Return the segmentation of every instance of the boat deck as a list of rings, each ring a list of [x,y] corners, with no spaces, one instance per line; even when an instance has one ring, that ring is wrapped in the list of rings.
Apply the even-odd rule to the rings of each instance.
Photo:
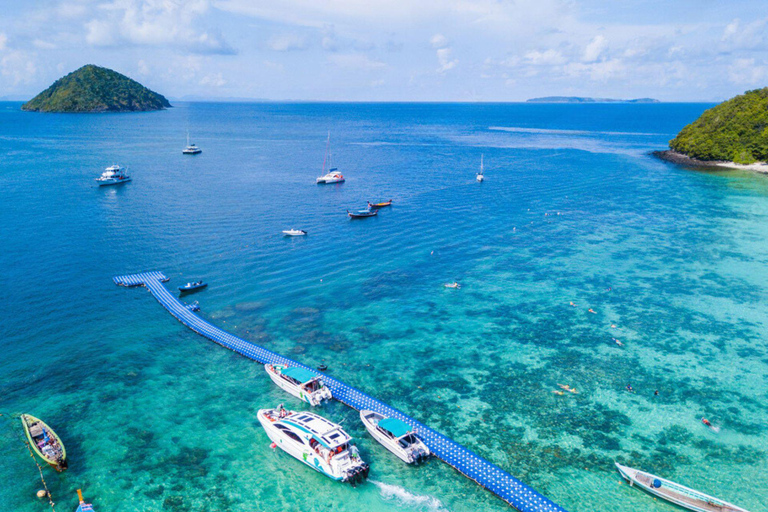
[[[732,507],[726,504],[718,504],[696,498],[662,485],[662,487],[653,489],[655,492],[669,500],[680,503],[683,507],[709,512],[741,512],[741,509]],[[640,472],[635,477],[639,483],[645,486],[651,487],[653,479],[651,475]]]
[[[319,376],[331,391],[335,399],[357,410],[367,409],[404,421],[415,429],[434,455],[480,485],[492,492],[521,512],[565,512],[564,509],[490,462],[445,436],[399,411],[340,381],[266,349],[235,336],[214,326],[193,313],[162,284],[169,280],[161,271],[113,277],[115,284],[123,286],[145,286],[162,305],[183,324],[197,333],[231,350],[263,364],[282,364],[302,367]]]

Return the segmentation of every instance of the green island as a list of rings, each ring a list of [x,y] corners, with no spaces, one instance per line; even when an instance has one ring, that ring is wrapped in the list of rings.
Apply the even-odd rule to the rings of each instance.
[[[59,79],[21,107],[26,111],[68,113],[122,112],[153,111],[172,107],[166,98],[124,75],[109,69],[93,65],[86,65]]]
[[[679,158],[687,158],[693,161],[704,163],[718,161],[732,162],[746,165],[761,161],[768,161],[768,87],[746,92],[705,111],[697,120],[683,128],[675,138],[670,141],[671,152],[661,152],[660,157],[672,160]]]

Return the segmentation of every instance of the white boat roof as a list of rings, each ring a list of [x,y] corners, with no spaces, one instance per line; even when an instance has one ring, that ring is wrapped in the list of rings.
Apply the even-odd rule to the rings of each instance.
[[[298,412],[280,421],[294,424],[311,434],[328,447],[332,449],[338,446],[350,442],[351,438],[339,425],[334,423],[319,415],[309,412]]]

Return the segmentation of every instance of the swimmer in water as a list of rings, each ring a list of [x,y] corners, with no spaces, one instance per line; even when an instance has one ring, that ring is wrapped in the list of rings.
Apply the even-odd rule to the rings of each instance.
[[[629,383],[626,387],[626,388],[630,393],[634,393],[635,391],[631,385]]]
[[[659,391],[657,390],[654,391],[654,396],[658,396],[659,395]]]
[[[702,421],[703,424],[709,427],[712,427],[712,425],[710,421],[703,417],[701,421]]]
[[[587,310],[589,311],[588,312],[595,314],[597,313],[591,308]]]
[[[576,304],[575,303],[571,301],[570,304],[570,306],[575,307],[576,307]]]
[[[622,342],[615,338],[613,338],[613,340],[619,347],[623,347],[625,345]]]
[[[553,390],[552,392],[557,395],[562,396],[564,395],[564,391],[558,390]]]

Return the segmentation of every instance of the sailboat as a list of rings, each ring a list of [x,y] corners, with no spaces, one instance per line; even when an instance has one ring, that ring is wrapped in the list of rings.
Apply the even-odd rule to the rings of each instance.
[[[184,154],[188,154],[192,155],[201,153],[202,151],[201,149],[194,144],[190,144],[189,133],[188,131],[187,133],[187,144],[186,148],[181,152]]]
[[[323,172],[325,173],[327,163],[329,169],[328,173],[316,179],[317,184],[321,184],[340,183],[345,181],[344,177],[334,166],[333,168],[331,163],[330,142],[330,132],[329,130],[328,135],[326,153],[323,165]]]
[[[484,171],[483,160],[483,156],[481,153],[481,161],[480,170],[477,174],[476,178],[478,182],[483,182],[484,180]]]

